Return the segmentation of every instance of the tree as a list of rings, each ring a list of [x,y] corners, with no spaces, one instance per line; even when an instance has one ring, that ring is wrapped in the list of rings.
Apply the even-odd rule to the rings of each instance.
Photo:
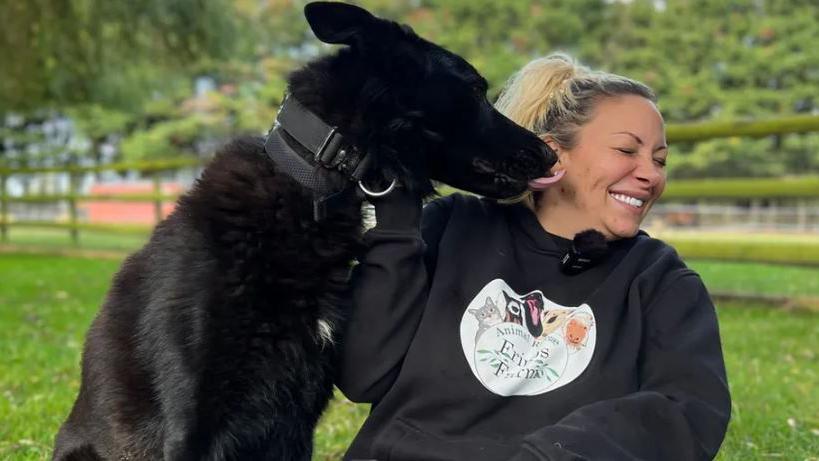
[[[0,115],[11,109],[55,107],[89,121],[76,123],[94,140],[110,130],[123,130],[129,157],[195,153],[202,139],[268,129],[281,98],[286,74],[306,60],[334,49],[315,40],[301,13],[306,0],[143,0],[135,2],[40,0],[34,3],[8,0],[0,8],[0,52],[5,53],[0,79]],[[358,2],[378,15],[410,24],[419,34],[462,55],[490,80],[490,98],[497,96],[507,78],[531,58],[565,50],[588,65],[635,78],[652,86],[659,95],[660,107],[667,122],[752,118],[819,112],[819,46],[819,13],[814,0],[552,0],[534,3],[528,0],[369,0]],[[819,133],[755,139],[721,140],[673,145],[668,169],[671,177],[799,174],[819,170]],[[194,77],[206,75],[216,83],[215,94],[203,96],[206,103],[192,101]],[[125,122],[108,114],[124,114],[131,118]]]
[[[176,90],[172,82],[205,59],[222,59],[232,52],[236,26],[233,14],[223,14],[231,9],[228,0],[144,0],[132,2],[113,2],[105,0],[42,0],[34,2],[22,0],[6,0],[0,4],[0,50],[4,69],[0,84],[0,113],[91,103],[128,110],[137,110],[146,94],[164,87],[169,92]]]

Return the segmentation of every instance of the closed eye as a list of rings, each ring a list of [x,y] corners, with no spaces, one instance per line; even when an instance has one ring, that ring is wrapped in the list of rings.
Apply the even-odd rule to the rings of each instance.
[[[632,155],[636,153],[637,151],[632,149],[626,148],[615,148],[615,150],[627,155]],[[667,163],[666,159],[662,158],[655,158],[654,160],[655,164],[656,164],[662,168],[664,168],[665,167]]]
[[[473,81],[471,85],[473,91],[482,95],[485,95],[488,90],[488,83],[485,79],[481,78],[479,80]]]

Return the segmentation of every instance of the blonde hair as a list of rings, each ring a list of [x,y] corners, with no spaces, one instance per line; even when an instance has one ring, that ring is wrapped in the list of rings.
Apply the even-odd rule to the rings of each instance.
[[[577,131],[592,118],[597,103],[604,98],[626,95],[638,95],[656,103],[656,96],[649,87],[637,81],[618,75],[589,69],[565,53],[556,53],[531,61],[509,79],[495,105],[498,110],[514,122],[542,137],[549,136],[562,148],[571,149],[577,144]],[[539,194],[528,191],[518,197],[503,202],[510,203],[523,202],[534,210]]]

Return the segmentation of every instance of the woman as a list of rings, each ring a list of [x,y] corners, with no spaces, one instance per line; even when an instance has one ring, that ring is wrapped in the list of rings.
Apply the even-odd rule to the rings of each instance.
[[[355,271],[354,311],[347,331],[338,386],[353,401],[373,403],[370,415],[347,453],[346,459],[411,460],[533,460],[626,459],[679,460],[713,458],[722,442],[729,417],[730,404],[715,311],[699,275],[687,268],[673,249],[639,230],[639,225],[664,188],[667,150],[663,122],[650,89],[634,80],[582,68],[565,55],[554,55],[532,62],[513,77],[498,102],[499,109],[516,122],[539,134],[558,154],[554,185],[531,183],[534,190],[510,205],[459,195],[437,199],[421,210],[418,198],[398,194],[376,204],[377,226],[365,235],[370,248]],[[579,274],[561,269],[561,260],[572,251],[572,237],[591,228],[607,237],[607,254],[580,267]]]

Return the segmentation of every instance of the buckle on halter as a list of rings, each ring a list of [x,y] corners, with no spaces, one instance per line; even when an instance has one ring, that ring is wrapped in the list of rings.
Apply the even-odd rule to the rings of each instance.
[[[314,154],[314,161],[318,164],[327,168],[335,168],[343,159],[346,153],[346,149],[340,149],[343,139],[343,138],[338,132],[336,127],[332,127],[322,143]]]

